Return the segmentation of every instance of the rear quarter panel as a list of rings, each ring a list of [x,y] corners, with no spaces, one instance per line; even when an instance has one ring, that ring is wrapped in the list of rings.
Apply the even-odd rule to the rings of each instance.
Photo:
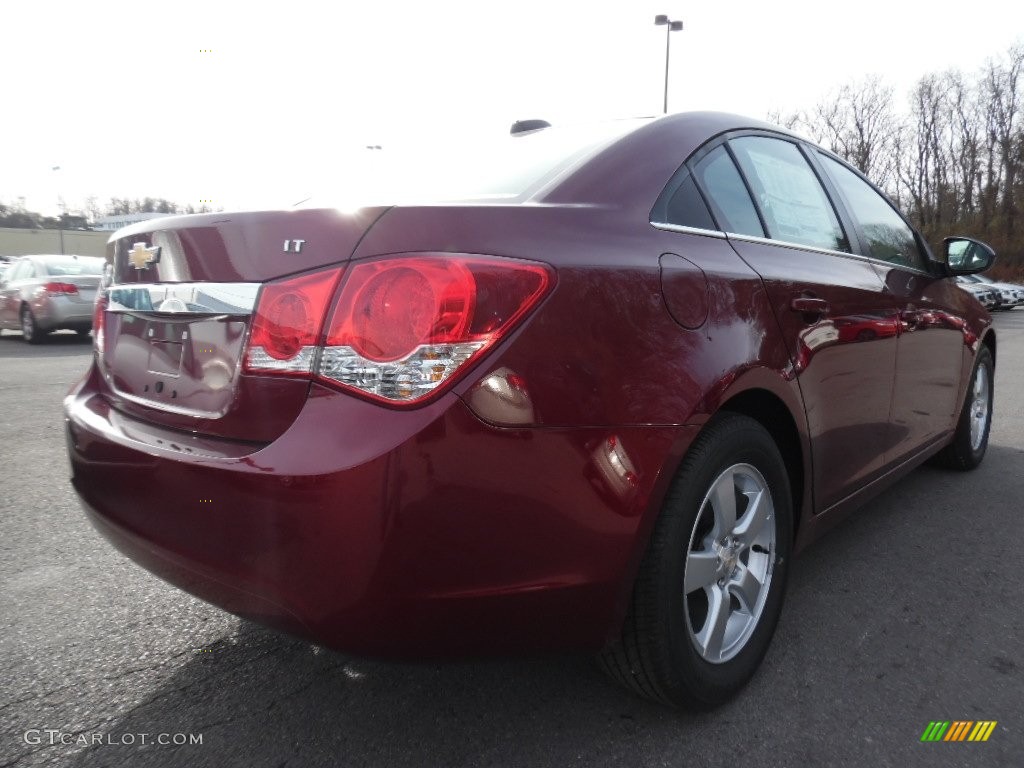
[[[637,519],[630,536],[621,539],[630,551],[620,584],[619,618],[625,610],[631,585],[671,479],[694,435],[730,398],[752,389],[768,390],[784,403],[796,422],[805,458],[809,456],[805,417],[789,355],[781,339],[761,278],[738,257],[725,239],[659,230],[634,214],[606,206],[479,206],[396,208],[385,214],[356,250],[354,259],[411,251],[479,253],[543,261],[557,268],[557,285],[535,314],[455,386],[455,390],[481,419],[503,428],[594,429],[596,440],[618,428],[685,425],[693,428],[680,433],[680,444],[664,451],[661,469],[640,479],[637,498],[645,500],[643,508],[619,512]],[[697,329],[686,329],[671,317],[661,290],[661,255],[677,254],[705,271],[707,318]],[[519,389],[511,405],[489,391],[492,379],[513,377]],[[810,509],[810,488],[805,486],[801,508]],[[638,433],[622,431],[625,440],[635,440]],[[482,398],[495,400],[493,409],[482,405]],[[803,477],[811,476],[804,458]],[[627,453],[635,446],[625,441]]]
[[[480,253],[543,261],[557,268],[557,284],[540,309],[492,355],[460,382],[455,391],[464,396],[495,371],[516,374],[530,396],[533,426],[664,425],[703,424],[735,390],[747,371],[761,366],[772,372],[776,393],[794,407],[791,364],[768,305],[761,279],[739,259],[725,240],[660,230],[606,207],[482,206],[397,208],[389,211],[362,241],[354,259],[401,252],[424,251]],[[675,253],[701,267],[707,276],[707,320],[694,331],[674,322],[662,296],[660,256]]]

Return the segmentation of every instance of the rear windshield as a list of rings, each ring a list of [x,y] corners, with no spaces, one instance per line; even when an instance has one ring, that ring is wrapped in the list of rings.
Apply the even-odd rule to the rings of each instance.
[[[507,134],[475,139],[436,138],[415,144],[366,148],[345,158],[345,171],[323,181],[323,187],[299,204],[304,208],[352,204],[461,201],[511,200],[528,196],[607,145],[643,124],[647,120],[635,119],[579,126],[553,127],[515,136]]]
[[[103,259],[97,258],[80,257],[78,258],[70,257],[65,259],[47,259],[42,264],[46,272],[50,276],[102,275]]]

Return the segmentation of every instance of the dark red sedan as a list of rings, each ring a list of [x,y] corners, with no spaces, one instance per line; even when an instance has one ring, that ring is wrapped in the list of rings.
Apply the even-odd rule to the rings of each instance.
[[[95,310],[95,363],[64,401],[73,484],[95,526],[128,556],[169,581],[228,610],[352,653],[399,658],[562,649],[596,650],[610,674],[649,698],[694,707],[714,706],[739,690],[761,662],[779,617],[791,555],[879,491],[929,458],[956,469],[973,469],[984,457],[991,420],[996,339],[986,311],[950,278],[988,268],[993,252],[978,241],[952,237],[938,256],[878,190],[839,158],[774,127],[723,113],[692,113],[581,130],[547,128],[507,138],[508,146],[472,161],[458,200],[340,210],[327,208],[189,216],[147,222],[115,233],[109,246],[107,284]]]

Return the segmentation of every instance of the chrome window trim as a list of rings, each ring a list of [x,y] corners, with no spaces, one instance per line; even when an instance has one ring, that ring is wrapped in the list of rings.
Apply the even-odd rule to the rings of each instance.
[[[841,251],[776,239],[737,233],[727,232],[726,235],[728,239],[773,245],[818,253],[847,257],[850,256],[861,256],[850,251]]]
[[[194,282],[190,283],[120,283],[107,287],[108,311],[118,313],[141,314],[167,314],[180,317],[217,315],[222,316],[248,316],[252,314],[261,284],[245,282],[230,283]],[[206,293],[205,299],[215,301],[215,305],[201,305],[201,295]],[[227,295],[218,299],[217,294]]]
[[[841,251],[826,249],[799,243],[750,235],[697,228],[652,221],[651,225],[657,229],[679,233],[723,239],[743,241],[795,249],[809,252],[861,260],[891,269],[897,269],[932,278],[937,277],[926,271],[853,252]]]
[[[715,238],[722,239],[727,239],[728,235],[724,232],[719,230],[711,230],[667,223],[651,221],[651,225],[656,228],[662,230]]]
[[[774,239],[742,234],[726,232],[725,236],[729,239],[777,246],[841,257],[858,259],[883,266],[892,269],[898,269],[933,278],[936,276],[923,270],[852,252],[847,252],[821,248],[809,245]]]

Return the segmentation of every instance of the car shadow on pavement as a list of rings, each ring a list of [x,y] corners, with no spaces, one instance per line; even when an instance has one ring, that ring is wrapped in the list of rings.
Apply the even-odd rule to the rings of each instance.
[[[34,358],[59,357],[92,354],[92,335],[83,336],[73,332],[56,332],[45,337],[40,343],[31,345],[24,342],[20,333],[0,331],[0,358]]]
[[[977,616],[989,623],[1020,585],[999,586],[991,569],[951,568],[950,553],[970,561],[975,550],[993,555],[1013,545],[999,538],[1017,514],[1013,501],[1024,488],[1020,472],[1007,481],[1008,473],[1024,461],[1024,451],[993,445],[986,463],[977,472],[957,473],[923,467],[878,497],[797,559],[779,631],[761,671],[738,699],[711,714],[680,713],[641,700],[607,681],[587,656],[565,656],[510,660],[401,664],[353,659],[240,620],[235,631],[193,654],[144,701],[103,729],[110,734],[202,734],[202,744],[176,746],[102,745],[75,754],[74,765],[305,766],[330,765],[417,766],[683,764],[693,755],[702,764],[731,764],[745,752],[756,766],[772,764],[772,755],[826,755],[838,748],[874,749],[874,758],[912,756],[921,726],[944,702],[966,707],[963,673],[969,673],[970,690],[993,691],[1020,665],[1020,655],[997,662],[995,649],[962,649],[962,625]],[[879,734],[877,747],[844,733],[838,724],[855,721]],[[1007,492],[981,509],[977,501],[995,482]],[[932,652],[948,660],[923,674],[919,661]],[[701,760],[732,744],[738,752],[725,762]],[[912,565],[914,579],[893,580]],[[783,728],[779,718],[807,727]]]
[[[625,751],[622,759],[634,762],[629,734],[638,718],[672,720],[680,715],[636,698],[609,683],[585,655],[527,659],[424,663],[388,663],[352,659],[241,620],[235,633],[194,654],[152,697],[105,730],[112,734],[202,733],[202,745],[151,747],[104,745],[78,754],[77,766],[114,765],[265,766],[370,765],[397,766],[516,764],[547,765],[555,754],[600,748],[595,741],[595,723],[606,745],[602,752]]]

